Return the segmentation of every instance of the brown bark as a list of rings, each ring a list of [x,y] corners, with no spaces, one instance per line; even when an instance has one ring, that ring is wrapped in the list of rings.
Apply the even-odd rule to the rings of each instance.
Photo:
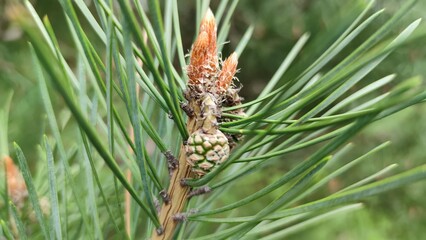
[[[168,193],[170,200],[168,204],[164,203],[161,208],[159,216],[161,225],[163,229],[162,235],[157,233],[158,232],[153,233],[152,240],[167,240],[172,239],[175,230],[177,226],[180,222],[173,219],[176,214],[183,212],[188,199],[188,194],[191,189],[189,186],[181,186],[181,180],[187,178],[194,178],[195,176],[191,170],[191,166],[187,164],[186,159],[185,147],[182,143],[178,160],[179,160],[179,165],[172,173],[169,186]],[[197,130],[200,126],[200,122],[196,120],[196,116],[188,119],[187,125],[187,129],[190,134]],[[201,110],[194,104],[190,104],[197,109],[194,109],[198,116]]]
[[[171,201],[167,204],[163,203],[160,213],[160,222],[163,228],[163,233],[160,235],[154,232],[153,240],[167,240],[172,238],[174,231],[179,223],[173,219],[174,215],[183,211],[187,202],[187,196],[191,188],[187,186],[182,186],[180,183],[181,179],[194,177],[189,167],[186,163],[186,158],[185,153],[183,148],[181,151],[179,158],[179,166],[173,173],[171,180],[171,184],[169,187],[168,193]]]

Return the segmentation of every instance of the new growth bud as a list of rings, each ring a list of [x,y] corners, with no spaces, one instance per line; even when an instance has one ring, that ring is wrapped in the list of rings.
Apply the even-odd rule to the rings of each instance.
[[[217,84],[217,88],[220,93],[224,93],[229,87],[232,82],[232,81],[237,70],[238,58],[237,54],[238,53],[234,52],[223,62],[222,69],[220,73],[219,74]]]
[[[199,34],[197,38],[192,47],[192,50],[190,56],[190,63],[187,69],[187,73],[189,78],[189,84],[200,84],[208,86],[210,82],[212,77],[216,75],[218,67],[217,44],[216,28],[216,24],[214,16],[210,9],[209,9],[202,20],[200,25]]]
[[[207,33],[209,41],[209,50],[212,54],[217,55],[217,42],[216,44],[217,38],[217,30],[216,21],[214,16],[210,8],[209,8],[206,13],[200,24],[200,33],[205,32]]]

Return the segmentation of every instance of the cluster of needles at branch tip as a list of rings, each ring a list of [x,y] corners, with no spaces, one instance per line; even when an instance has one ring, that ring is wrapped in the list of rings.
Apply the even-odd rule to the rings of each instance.
[[[218,129],[218,123],[232,120],[221,116],[222,108],[241,104],[242,99],[238,94],[240,88],[234,87],[233,82],[234,76],[237,71],[238,57],[235,52],[222,62],[218,57],[217,42],[217,29],[214,16],[209,8],[201,22],[199,34],[192,47],[190,55],[190,63],[187,68],[187,74],[189,78],[185,95],[188,103],[184,104],[184,109],[187,113],[189,117],[195,119],[195,124],[186,143],[185,149],[187,158],[187,162],[191,167],[191,171],[199,177],[201,177],[210,172],[227,159],[230,153],[231,148],[235,147],[235,141],[239,140],[241,136],[225,134]],[[240,109],[232,113],[243,116],[244,112]]]

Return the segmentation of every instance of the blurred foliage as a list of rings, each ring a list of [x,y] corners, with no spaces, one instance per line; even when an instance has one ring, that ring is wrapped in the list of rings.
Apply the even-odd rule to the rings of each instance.
[[[246,96],[258,93],[264,85],[264,80],[269,78],[301,34],[305,32],[311,33],[310,47],[305,52],[320,54],[335,36],[342,32],[349,23],[340,21],[346,16],[355,14],[356,9],[346,7],[349,5],[354,6],[353,1],[335,1],[331,0],[321,1],[260,1],[241,1],[236,21],[243,24],[233,24],[234,28],[231,32],[237,40],[243,34],[244,28],[239,26],[255,22],[255,32],[241,61],[242,71],[238,78],[250,88],[245,88]],[[417,239],[424,232],[423,227],[426,223],[426,205],[423,200],[426,196],[426,190],[417,184],[378,196],[367,202],[367,210],[334,219],[307,231],[301,231],[290,239]],[[355,146],[350,152],[348,158],[356,156],[389,139],[392,143],[391,147],[375,155],[368,165],[362,165],[353,172],[329,184],[329,188],[323,191],[335,192],[341,186],[353,183],[360,174],[373,174],[372,169],[379,169],[396,162],[401,170],[424,163],[426,155],[423,148],[426,144],[426,137],[422,133],[426,132],[426,106],[420,105],[407,110],[399,114],[367,128],[354,142]],[[371,75],[370,79],[384,76],[393,71],[397,72],[401,78],[416,75],[426,76],[426,49],[421,43],[425,41],[424,34],[425,30],[424,25],[409,45],[399,49],[388,57]],[[398,9],[403,1],[378,1],[375,9],[386,8],[384,19]],[[292,165],[290,156],[283,160],[283,166],[269,166],[270,174],[278,174]],[[415,18],[424,17],[426,6],[425,1],[419,1],[411,16]],[[358,45],[369,35],[368,30],[355,41],[353,45]],[[250,180],[246,185],[251,186],[265,179],[260,176]],[[367,1],[357,1],[357,5],[361,10]],[[341,56],[344,56],[354,48],[349,46]],[[310,64],[310,59],[303,58],[303,52],[300,60]],[[378,20],[371,28],[375,29],[381,25]],[[336,59],[333,64],[340,60]]]
[[[295,1],[277,0],[262,1],[254,0],[246,0],[240,2],[233,20],[229,42],[225,46],[223,54],[228,55],[242,36],[248,25],[254,24],[255,30],[252,39],[240,60],[241,72],[238,76],[244,86],[243,95],[249,99],[260,91],[300,36],[307,31],[311,34],[310,44],[300,55],[298,61],[309,65],[331,42],[338,35],[350,24],[341,19],[354,19],[356,12],[365,7],[366,0],[341,1],[337,0],[324,0],[320,1],[308,0]],[[383,194],[366,202],[368,208],[351,215],[344,215],[292,236],[296,239],[419,239],[426,224],[426,190],[417,183],[407,187]],[[0,102],[4,101],[8,92],[13,91],[14,95],[10,116],[9,139],[20,143],[30,161],[37,158],[36,144],[40,142],[45,122],[44,117],[40,114],[42,107],[28,52],[28,46],[20,31],[7,20],[7,0],[0,3]],[[354,147],[350,152],[352,158],[387,140],[392,140],[393,146],[373,156],[374,160],[367,162],[376,166],[362,165],[352,173],[330,183],[324,194],[338,190],[342,186],[356,182],[356,176],[374,173],[370,169],[381,169],[397,160],[400,169],[407,169],[425,162],[426,130],[426,105],[420,105],[411,108],[397,115],[368,127],[354,142]],[[376,79],[392,72],[400,73],[401,79],[415,75],[426,76],[426,49],[422,43],[425,39],[424,23],[410,44],[394,52],[369,78]],[[180,1],[183,40],[185,49],[189,49],[193,38],[195,1]],[[290,160],[300,156],[288,155],[280,166],[269,166],[267,171],[261,172],[269,175],[268,178],[258,174],[246,179],[243,186],[260,186],[263,181],[270,181],[284,170],[288,169],[297,162]],[[48,14],[54,25],[60,26],[65,23],[60,11],[55,10],[58,6],[47,0],[38,0],[35,4],[36,9],[41,15]],[[382,0],[376,4],[376,10],[385,7],[386,11],[383,21],[397,9],[403,1],[399,0],[386,1]],[[420,1],[410,16],[417,18],[426,16],[426,1]],[[65,34],[60,34],[60,44],[71,53],[73,48]],[[368,35],[367,31],[352,44],[359,46]],[[57,110],[62,108],[62,100],[58,98],[54,103]],[[346,56],[353,46],[348,46],[341,56]],[[377,29],[382,22],[378,21],[370,29]],[[211,1],[211,5],[214,9],[220,1]],[[291,72],[299,69],[290,69],[290,74],[285,76],[291,79]],[[336,64],[340,58],[336,58],[330,65]],[[242,185],[241,195],[245,195]],[[256,206],[252,206],[255,213]]]

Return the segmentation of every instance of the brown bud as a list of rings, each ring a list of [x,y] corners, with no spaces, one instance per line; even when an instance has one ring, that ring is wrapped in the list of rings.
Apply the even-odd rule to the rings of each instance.
[[[210,9],[209,9],[202,20],[200,25],[200,29],[199,34],[197,38],[192,47],[190,58],[190,63],[187,69],[187,73],[189,78],[189,84],[202,84],[206,86],[210,86],[213,76],[215,76],[217,72],[218,66],[217,45],[216,28],[216,24],[214,16]]]
[[[237,53],[234,52],[223,62],[222,69],[218,77],[217,86],[218,92],[222,93],[227,91],[226,90],[230,87],[229,86],[232,82],[232,80],[237,70],[238,58]]]
[[[209,53],[217,58],[217,28],[215,18],[210,8],[209,8],[201,22],[200,27],[200,33],[205,32],[207,33],[209,42],[208,49],[209,47]]]
[[[196,40],[193,45],[190,58],[190,63],[187,69],[187,73],[191,84],[199,84],[203,81],[204,75],[203,71],[207,56],[208,37],[206,32],[201,32],[198,36]]]

